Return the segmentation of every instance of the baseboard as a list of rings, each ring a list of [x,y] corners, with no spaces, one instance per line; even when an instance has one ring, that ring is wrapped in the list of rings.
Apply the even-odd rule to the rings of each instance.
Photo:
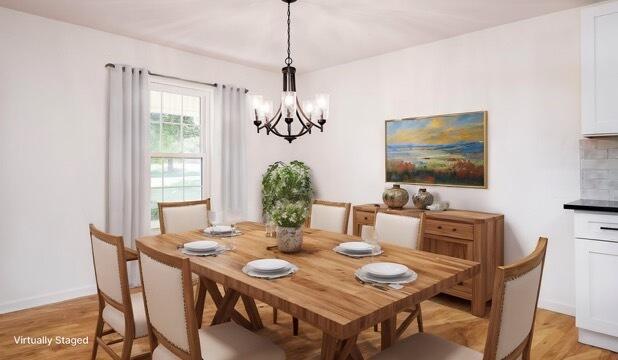
[[[571,305],[544,299],[539,299],[538,306],[540,308],[560,313],[572,316],[575,316],[575,306]]]
[[[95,285],[88,286],[50,293],[42,295],[25,298],[0,304],[0,314],[26,309],[34,307],[58,302],[84,296],[95,294],[97,290]]]

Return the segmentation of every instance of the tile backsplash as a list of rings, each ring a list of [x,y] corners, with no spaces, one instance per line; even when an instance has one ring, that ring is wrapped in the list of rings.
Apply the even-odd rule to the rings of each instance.
[[[611,200],[618,200],[618,137],[613,137],[609,138],[589,138],[580,140],[580,158],[581,184],[580,193],[582,199]]]

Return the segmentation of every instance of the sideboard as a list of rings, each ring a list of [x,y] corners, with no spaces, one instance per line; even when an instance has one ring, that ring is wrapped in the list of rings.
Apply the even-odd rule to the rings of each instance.
[[[447,293],[454,296],[470,300],[472,314],[481,317],[485,315],[487,301],[491,300],[495,270],[497,266],[503,265],[504,215],[462,210],[430,211],[411,208],[398,209],[388,209],[384,204],[367,204],[353,206],[353,234],[359,237],[363,225],[374,225],[377,211],[406,216],[420,217],[421,212],[425,212],[425,220],[422,237],[418,249],[431,252],[475,261],[481,263],[481,271],[479,275],[450,289]]]

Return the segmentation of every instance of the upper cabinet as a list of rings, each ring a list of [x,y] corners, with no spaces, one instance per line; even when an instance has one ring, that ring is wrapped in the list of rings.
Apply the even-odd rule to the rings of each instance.
[[[582,68],[582,134],[586,136],[595,136],[618,135],[618,1],[587,7],[582,10],[581,54]]]

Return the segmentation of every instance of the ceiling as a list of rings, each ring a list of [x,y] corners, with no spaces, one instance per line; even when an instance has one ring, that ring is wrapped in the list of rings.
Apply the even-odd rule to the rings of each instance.
[[[592,3],[598,0],[300,0],[292,4],[292,56],[300,73],[344,63],[519,20]],[[0,0],[0,6],[176,48],[216,58],[272,70],[282,67],[285,56],[285,4],[279,0]]]

